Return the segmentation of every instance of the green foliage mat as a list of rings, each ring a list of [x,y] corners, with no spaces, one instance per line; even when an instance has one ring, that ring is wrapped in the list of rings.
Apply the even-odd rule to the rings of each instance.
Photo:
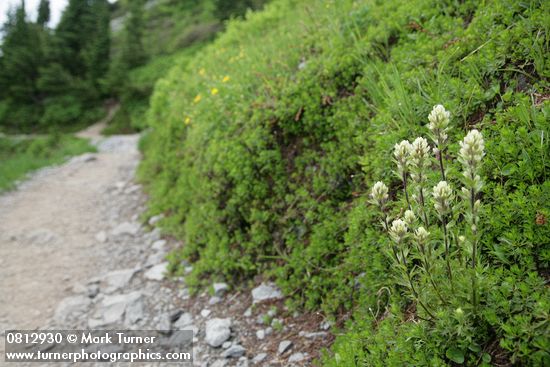
[[[45,166],[62,163],[69,157],[87,152],[95,151],[95,148],[90,145],[87,140],[78,138],[68,135],[53,135],[49,136],[39,137],[29,139],[0,137],[0,192],[14,187],[15,182],[24,178],[26,174],[32,171]]]
[[[212,278],[238,281],[260,274],[274,278],[290,297],[290,306],[318,309],[347,322],[341,326],[345,332],[322,361],[329,366],[517,365],[534,366],[550,365],[550,292],[547,286],[550,266],[549,100],[550,60],[549,56],[550,4],[544,1],[450,1],[416,0],[306,1],[277,0],[245,21],[230,21],[226,33],[190,60],[176,64],[168,76],[157,83],[148,114],[150,130],[141,143],[145,156],[139,171],[151,194],[151,214],[162,212],[168,215],[162,222],[165,230],[184,240],[185,246],[171,255],[173,272],[182,272],[181,261],[184,257],[194,262],[190,285],[208,284]],[[381,232],[375,209],[367,203],[369,189],[377,179],[389,183],[391,199],[401,200],[399,181],[392,175],[392,145],[403,139],[426,134],[427,114],[439,102],[452,112],[450,141],[456,142],[475,126],[486,139],[480,252],[486,268],[481,281],[480,313],[459,318],[452,308],[438,310],[436,322],[422,321],[395,278],[383,249],[391,243]],[[459,175],[459,163],[450,165],[451,178]],[[456,157],[457,143],[449,147]]]

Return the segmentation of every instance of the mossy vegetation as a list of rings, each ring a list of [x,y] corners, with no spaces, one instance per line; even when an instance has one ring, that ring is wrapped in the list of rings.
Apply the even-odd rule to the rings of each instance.
[[[166,213],[161,223],[165,230],[183,240],[184,246],[171,255],[171,269],[179,274],[183,257],[195,262],[188,280],[192,286],[209,285],[212,279],[240,282],[260,274],[274,279],[289,296],[289,306],[322,311],[336,320],[342,332],[322,363],[329,366],[390,366],[495,365],[542,366],[550,364],[550,292],[548,285],[550,270],[550,159],[549,44],[550,6],[544,1],[377,1],[373,0],[311,1],[275,0],[264,11],[248,14],[245,21],[230,21],[225,33],[194,56],[177,61],[168,76],[157,82],[147,117],[150,129],[141,144],[145,156],[139,172],[151,195],[151,214]],[[477,276],[479,295],[475,312],[451,287],[440,289],[448,303],[433,302],[428,318],[408,292],[386,251],[392,242],[380,225],[379,212],[369,201],[371,186],[379,180],[387,183],[392,204],[390,212],[395,218],[405,203],[401,180],[394,174],[393,149],[396,142],[428,134],[428,114],[436,104],[443,104],[450,112],[447,167],[450,183],[459,188],[462,166],[455,158],[460,150],[458,143],[472,128],[483,133],[486,154],[479,174],[483,179],[477,250],[481,267]],[[432,291],[428,287],[417,290],[428,300]],[[456,287],[469,288],[471,276]],[[463,251],[454,239],[450,251]],[[433,247],[443,248],[443,241],[433,241]]]

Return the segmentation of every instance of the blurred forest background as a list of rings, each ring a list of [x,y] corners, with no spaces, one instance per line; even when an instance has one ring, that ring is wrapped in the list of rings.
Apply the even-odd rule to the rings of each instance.
[[[48,26],[50,18],[50,0],[41,0],[34,20],[29,17],[30,12],[23,1],[9,10],[6,23],[2,25],[2,43],[0,47],[0,132],[23,132],[74,131],[102,118],[109,107],[122,104],[107,132],[131,132],[141,128],[142,124],[138,118],[147,108],[147,103],[155,82],[169,67],[173,59],[182,53],[192,53],[201,47],[223,28],[223,20],[243,15],[247,9],[258,9],[265,0],[243,0],[233,1],[213,0],[203,1],[181,0],[122,0],[111,3],[106,0],[69,0],[59,22],[53,29]]]

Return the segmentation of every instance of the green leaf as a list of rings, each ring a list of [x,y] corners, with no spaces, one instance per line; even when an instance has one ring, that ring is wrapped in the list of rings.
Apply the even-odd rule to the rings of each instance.
[[[513,163],[508,163],[510,164],[505,165],[503,169],[502,170],[502,175],[507,176],[511,175],[516,172],[517,166],[517,165]]]
[[[482,356],[482,361],[486,363],[490,363],[491,361],[491,357],[488,353],[484,353]]]
[[[479,345],[475,344],[471,344],[468,348],[470,350],[475,353],[477,353],[481,352],[481,347]]]
[[[452,348],[447,349],[446,354],[447,358],[456,363],[461,364],[464,362],[464,354],[460,349],[452,347]]]

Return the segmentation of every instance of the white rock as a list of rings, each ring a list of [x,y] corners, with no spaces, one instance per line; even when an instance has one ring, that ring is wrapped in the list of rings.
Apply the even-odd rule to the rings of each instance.
[[[132,185],[124,190],[124,194],[127,194],[125,195],[131,194],[139,190],[142,187],[139,185]]]
[[[283,297],[282,293],[277,287],[272,284],[266,284],[262,283],[261,285],[257,287],[252,290],[253,303],[261,302],[266,300],[275,299],[279,299]]]
[[[221,298],[216,296],[214,296],[210,298],[208,303],[210,304],[208,305],[213,305],[217,304],[221,302]]]
[[[248,318],[249,317],[253,316],[252,315],[252,308],[250,307],[244,312],[243,316]]]
[[[289,363],[295,363],[303,361],[306,357],[306,355],[302,353],[298,352],[291,355],[288,360]]]
[[[231,319],[227,318],[223,319],[218,318],[214,318],[206,322],[205,339],[206,343],[213,347],[218,347],[222,345],[225,341],[229,339],[231,332],[230,328],[231,324]]]
[[[267,355],[266,353],[260,353],[253,358],[252,362],[256,364],[263,362],[266,359]]]
[[[160,281],[164,279],[166,270],[168,263],[169,262],[165,262],[154,266],[145,273],[144,275],[147,279],[156,281]]]
[[[227,349],[232,346],[233,343],[231,341],[227,341],[223,343],[222,346],[223,349]]]
[[[163,331],[168,331],[168,334],[172,328],[171,326],[170,315],[171,314],[161,314],[158,320],[156,330]]]
[[[261,329],[256,331],[256,336],[259,340],[263,340],[265,337],[265,330]]]
[[[95,283],[94,283],[87,285],[87,296],[90,298],[94,298],[99,294],[99,290],[100,290],[99,284]]]
[[[77,318],[83,314],[91,304],[91,300],[87,296],[79,295],[78,296],[74,296],[63,299],[58,305],[55,311],[54,316],[54,320],[59,323],[64,323],[73,318]]]
[[[154,241],[152,245],[152,248],[157,251],[163,250],[165,245],[166,245],[167,241],[162,239],[160,240]]]
[[[208,364],[204,363],[199,366],[203,367],[201,366],[218,367],[223,367],[227,366],[227,360],[223,359],[217,359],[217,360],[212,363],[213,364]]]
[[[126,326],[130,326],[143,319],[144,313],[143,293],[136,291],[126,294],[122,294],[105,297],[102,301],[100,306],[95,313],[95,317],[89,320],[88,324],[90,328],[93,328],[115,324],[123,324]]]
[[[190,298],[190,293],[188,289],[186,288],[179,290],[178,293],[178,297],[184,300],[186,300]]]
[[[222,357],[229,358],[238,358],[244,355],[246,351],[246,349],[240,345],[236,344],[238,345],[233,345],[222,353]]]
[[[289,340],[284,340],[280,342],[278,348],[278,353],[281,354],[285,353],[286,351],[290,349],[293,343]]]
[[[111,232],[113,236],[129,235],[133,236],[137,234],[139,230],[140,226],[139,225],[135,223],[124,222],[115,227]]]
[[[157,222],[163,218],[163,215],[161,214],[157,215],[156,215],[150,218],[148,222],[149,225],[154,226]]]
[[[241,357],[240,357],[235,367],[248,367],[249,365],[248,359],[244,356],[243,356]]]
[[[201,315],[203,318],[207,318],[211,313],[211,311],[207,309],[203,309],[202,311],[201,309]]]
[[[129,326],[135,324],[144,318],[145,310],[143,299],[141,292],[133,292],[129,294],[126,301],[125,320],[125,325]]]
[[[155,265],[155,264],[159,264],[159,263],[164,261],[165,259],[165,254],[161,252],[155,252],[148,256],[148,257],[144,265],[147,269],[148,268]]]
[[[149,239],[152,241],[157,241],[157,240],[161,239],[161,232],[159,228],[156,228],[148,234]]]
[[[213,286],[214,294],[215,296],[220,297],[224,295],[229,289],[229,286],[225,283],[214,283]]]
[[[106,242],[108,238],[106,232],[104,231],[100,231],[95,235],[95,239],[99,242],[101,243],[105,243]]]
[[[105,275],[103,279],[107,283],[107,287],[106,292],[111,293],[117,290],[127,287],[135,272],[135,269],[121,269],[123,270],[118,270],[110,272]]]
[[[329,334],[326,332],[313,332],[309,333],[304,333],[303,336],[309,339],[323,338],[327,336]]]
[[[193,318],[192,314],[187,312],[188,313],[183,313],[175,322],[173,327],[177,330],[183,330],[191,328],[193,323]]]

